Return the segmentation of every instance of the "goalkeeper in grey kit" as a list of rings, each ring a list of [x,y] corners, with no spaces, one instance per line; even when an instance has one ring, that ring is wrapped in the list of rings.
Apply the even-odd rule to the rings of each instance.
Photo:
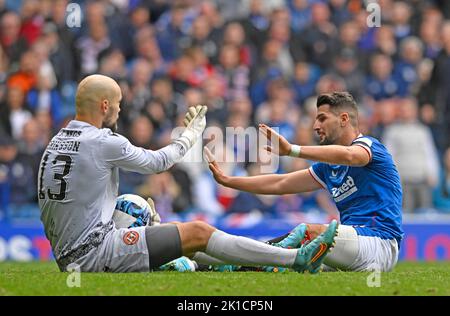
[[[247,238],[230,235],[200,221],[128,228],[116,228],[112,219],[118,193],[118,170],[122,169],[147,174],[163,172],[181,160],[188,151],[201,137],[206,125],[206,106],[190,107],[184,121],[186,128],[180,137],[167,146],[157,151],[146,150],[133,145],[124,137],[116,133],[122,95],[119,85],[111,78],[100,75],[91,75],[80,81],[76,96],[76,117],[53,137],[42,157],[38,177],[38,193],[41,218],[59,268],[63,272],[72,264],[76,264],[83,272],[138,272],[151,271],[181,256],[187,256],[202,264],[221,263],[255,266],[267,265],[289,267],[299,271],[317,272],[321,262],[332,246],[338,223],[332,222],[329,229],[311,243],[296,249],[287,249],[271,246]],[[295,229],[288,238],[296,240]]]

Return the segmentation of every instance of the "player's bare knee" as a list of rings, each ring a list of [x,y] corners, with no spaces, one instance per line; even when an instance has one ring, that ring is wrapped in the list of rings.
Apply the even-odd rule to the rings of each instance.
[[[204,222],[200,221],[192,221],[194,222],[183,223],[177,224],[179,229],[180,235],[183,245],[187,244],[191,245],[195,248],[200,247],[206,247],[206,246],[211,235],[214,232],[215,228],[208,224]]]
[[[206,245],[211,235],[215,230],[215,228],[208,224],[204,222],[200,221],[194,221],[188,224],[190,224],[191,225],[192,233],[198,240],[201,243]]]

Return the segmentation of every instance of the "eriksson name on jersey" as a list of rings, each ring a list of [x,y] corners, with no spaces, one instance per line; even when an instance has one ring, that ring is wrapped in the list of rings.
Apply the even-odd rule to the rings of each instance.
[[[80,145],[80,141],[68,141],[52,140],[49,144],[47,149],[59,151],[63,151],[78,152],[79,150]]]
[[[358,190],[352,177],[348,175],[347,179],[340,187],[336,188],[332,188],[331,192],[335,202],[339,202],[346,198]]]

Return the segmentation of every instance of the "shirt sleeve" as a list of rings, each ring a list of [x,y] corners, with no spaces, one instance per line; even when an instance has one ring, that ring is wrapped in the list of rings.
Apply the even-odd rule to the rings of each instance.
[[[366,137],[360,137],[353,141],[352,145],[354,145],[359,146],[366,150],[369,156],[369,161],[371,161],[373,156],[372,149],[372,147],[373,141]]]
[[[314,164],[308,169],[312,177],[325,189],[327,189],[327,186],[324,180],[325,178],[324,170],[325,166],[323,163],[319,162]]]
[[[112,133],[107,135],[101,144],[100,151],[106,163],[114,167],[118,167],[125,170],[145,174],[158,173],[167,170],[176,163],[180,161],[184,156],[187,150],[180,143],[173,143],[156,151],[148,150],[132,145],[127,138],[117,134]]]

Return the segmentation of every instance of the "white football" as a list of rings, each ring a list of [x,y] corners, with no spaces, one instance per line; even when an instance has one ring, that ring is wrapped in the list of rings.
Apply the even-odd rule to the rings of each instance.
[[[126,228],[159,225],[161,221],[160,217],[155,208],[153,200],[149,197],[147,201],[143,198],[134,194],[123,194],[116,199],[116,206],[113,215],[113,220],[115,224],[116,228]]]

